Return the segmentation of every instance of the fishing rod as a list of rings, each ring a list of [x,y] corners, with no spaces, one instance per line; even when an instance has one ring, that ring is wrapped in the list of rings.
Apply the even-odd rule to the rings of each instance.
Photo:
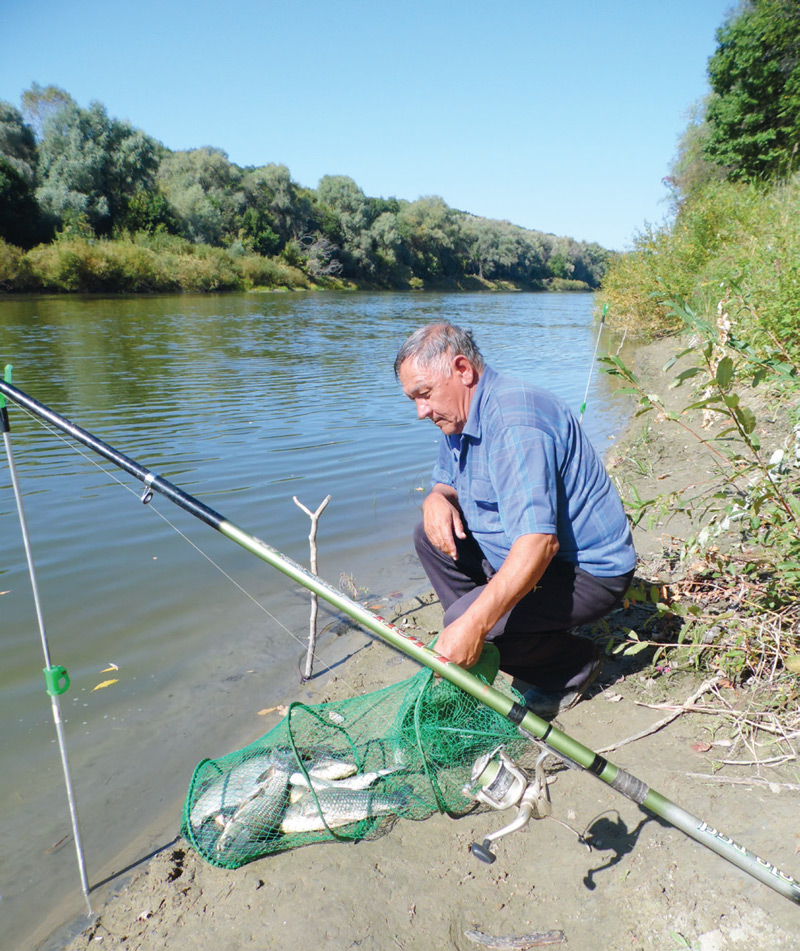
[[[581,422],[586,409],[591,381],[600,341],[603,328],[609,304],[605,303],[602,309],[601,319],[596,338],[594,350],[586,386],[584,398],[580,409],[579,422]]]
[[[800,904],[800,882],[750,851],[633,776],[456,664],[348,597],[263,541],[243,530],[203,503],[7,382],[0,382],[0,393],[124,470],[145,484],[142,502],[149,502],[154,492],[158,492],[220,533],[328,602],[387,643],[436,673],[517,726],[524,735],[547,748],[571,765],[577,766],[590,773],[633,802],[668,822],[698,842],[796,904]]]
[[[56,731],[65,783],[81,884],[89,915],[93,913],[89,893],[89,886],[84,851],[82,843],[78,814],[67,754],[66,739],[61,714],[59,697],[69,688],[69,678],[65,667],[52,664],[45,624],[39,593],[35,567],[20,486],[15,465],[10,436],[10,424],[4,396],[0,393],[0,423],[18,515],[26,558],[45,665],[43,670],[47,692],[51,699],[51,710]],[[12,366],[6,365],[4,380],[10,384]]]

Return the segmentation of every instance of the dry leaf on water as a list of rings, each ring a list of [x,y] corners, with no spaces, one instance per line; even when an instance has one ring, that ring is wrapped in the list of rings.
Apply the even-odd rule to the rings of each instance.
[[[110,679],[100,683],[93,688],[93,692],[104,688],[118,682],[118,679]]]

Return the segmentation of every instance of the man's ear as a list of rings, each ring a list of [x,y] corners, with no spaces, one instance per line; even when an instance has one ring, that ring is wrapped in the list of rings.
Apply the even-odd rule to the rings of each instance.
[[[477,383],[478,375],[468,358],[460,353],[453,359],[453,368],[455,373],[460,377],[463,384],[469,387]]]

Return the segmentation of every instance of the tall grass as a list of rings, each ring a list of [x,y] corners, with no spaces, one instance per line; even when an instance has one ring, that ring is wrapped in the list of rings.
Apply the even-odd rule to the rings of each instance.
[[[280,261],[255,254],[236,254],[225,249],[196,244],[172,235],[149,235],[137,234],[102,240],[78,236],[63,236],[49,244],[42,244],[26,252],[0,240],[0,291],[68,293],[80,292],[93,293],[199,292],[245,290],[255,287],[307,288],[311,283],[302,272]]]
[[[629,329],[654,336],[680,329],[681,321],[664,301],[681,299],[698,312],[711,312],[719,300],[726,297],[739,301],[738,323],[740,331],[755,345],[781,340],[794,355],[800,356],[799,325],[800,306],[800,176],[772,187],[723,182],[710,184],[683,205],[670,225],[658,229],[648,228],[637,237],[633,251],[612,263],[604,280],[601,300],[609,305],[610,320]]]

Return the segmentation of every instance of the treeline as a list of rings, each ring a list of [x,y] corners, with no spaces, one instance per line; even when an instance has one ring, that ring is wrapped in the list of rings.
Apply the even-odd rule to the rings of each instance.
[[[258,285],[351,284],[376,287],[477,286],[506,283],[528,288],[598,288],[612,254],[601,247],[453,210],[438,196],[411,201],[368,197],[349,176],[325,176],[314,190],[294,182],[287,167],[279,164],[240,168],[218,147],[174,152],[129,123],[112,118],[98,101],[83,109],[62,88],[34,85],[22,95],[21,109],[0,100],[0,287],[15,290],[129,290],[228,289]]]
[[[710,93],[699,106],[682,139],[668,181],[672,191],[674,214],[665,227],[647,229],[637,237],[633,253],[617,258],[605,276],[603,292],[613,320],[658,334],[678,329],[683,321],[671,302],[683,302],[714,325],[719,313],[732,321],[737,335],[763,351],[800,359],[800,177],[800,5],[794,0],[753,0],[742,5],[717,31],[717,47],[708,64]]]

